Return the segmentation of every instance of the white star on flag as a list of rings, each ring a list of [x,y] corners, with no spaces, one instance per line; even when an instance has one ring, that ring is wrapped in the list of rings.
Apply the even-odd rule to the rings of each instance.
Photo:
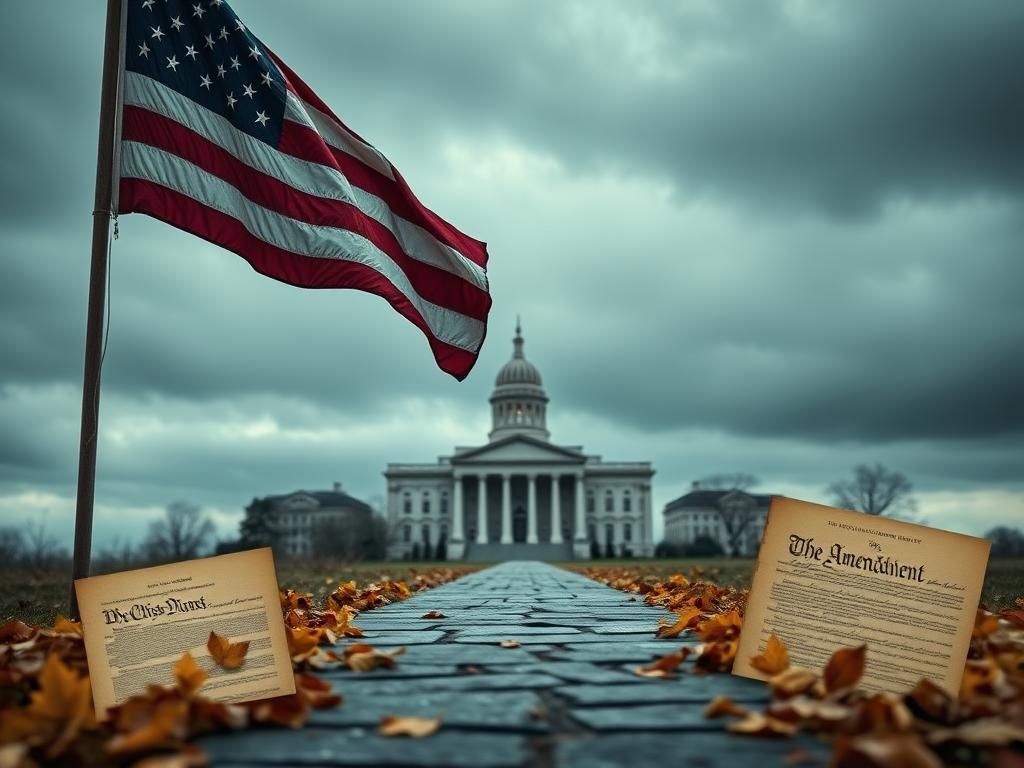
[[[198,17],[201,19],[206,12],[199,4],[193,6],[194,11],[193,15]]]
[[[212,84],[212,80],[209,76],[204,74],[201,78],[201,87],[205,88],[209,90]]]
[[[151,37],[155,38],[159,41],[161,41],[163,36],[166,34],[162,32],[161,26],[151,27],[152,33]]]
[[[173,54],[171,57],[167,57],[168,65],[167,63],[167,68],[169,68],[176,72],[176,68],[179,64],[176,58]]]
[[[186,56],[195,60],[198,54],[197,50],[191,45],[186,45]]]
[[[227,95],[227,106],[232,109],[234,109],[234,106],[237,101],[233,96],[233,91]]]
[[[139,55],[148,58],[148,54],[150,50],[144,41],[139,47]]]
[[[259,122],[261,126],[265,126],[265,125],[269,118],[264,111],[258,111],[256,119],[255,117],[255,122]]]
[[[173,17],[171,21],[171,25],[175,31],[181,30],[179,29],[185,25],[180,21],[180,16],[176,17]]]

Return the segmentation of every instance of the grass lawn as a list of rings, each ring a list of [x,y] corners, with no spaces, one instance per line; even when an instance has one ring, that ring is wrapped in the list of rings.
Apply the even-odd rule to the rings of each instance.
[[[278,581],[282,586],[324,597],[341,581],[355,580],[361,584],[387,579],[412,581],[417,573],[427,574],[437,568],[454,568],[468,572],[485,566],[476,564],[401,561],[346,563],[282,561],[277,565]],[[70,571],[58,570],[42,573],[19,570],[0,571],[0,622],[13,617],[32,623],[51,624],[58,614],[67,614]],[[704,570],[704,579],[711,579],[721,584],[748,587],[755,563],[752,559],[705,558],[665,560],[630,559],[565,562],[556,565],[576,570],[590,566],[635,569],[659,578],[666,578],[678,572],[690,577],[695,566]],[[1024,597],[1024,558],[994,558],[990,562],[983,592],[983,603],[992,611],[1013,605],[1015,598]]]

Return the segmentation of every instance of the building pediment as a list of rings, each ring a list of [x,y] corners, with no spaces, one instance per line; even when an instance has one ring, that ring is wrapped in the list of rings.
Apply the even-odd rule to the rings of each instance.
[[[509,463],[541,463],[584,464],[585,456],[577,451],[555,445],[523,435],[514,435],[483,446],[462,452],[450,460],[453,465],[467,465]]]

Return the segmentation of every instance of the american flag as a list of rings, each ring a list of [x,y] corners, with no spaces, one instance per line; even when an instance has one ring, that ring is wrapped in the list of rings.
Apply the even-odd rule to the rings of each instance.
[[[304,82],[256,37],[223,0],[128,0],[121,99],[123,103],[117,211],[146,213],[239,254],[258,272],[293,285],[312,288],[355,288],[379,295],[424,332],[440,368],[461,380],[471,371],[484,338],[489,307],[486,244],[465,235],[424,206],[384,155],[344,125]]]

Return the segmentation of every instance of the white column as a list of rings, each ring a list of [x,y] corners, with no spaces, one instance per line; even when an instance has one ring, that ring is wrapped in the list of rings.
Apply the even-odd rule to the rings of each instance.
[[[536,475],[532,473],[528,475],[527,527],[527,543],[538,543],[537,524],[536,482]]]
[[[482,544],[487,542],[487,533],[486,529],[487,523],[487,505],[486,482],[487,476],[481,473],[478,477],[478,496],[477,513],[476,542]]]
[[[582,542],[586,541],[587,537],[584,508],[584,486],[582,474],[576,476],[575,491],[575,541]]]
[[[452,542],[462,542],[464,538],[463,523],[463,478],[455,474],[454,479],[453,497],[451,538]]]
[[[504,544],[513,542],[512,533],[511,506],[510,491],[510,477],[509,473],[502,473],[502,483],[501,536],[500,541]]]
[[[560,475],[554,473],[551,477],[551,535],[550,539],[551,543],[563,543],[559,493],[560,487]]]

